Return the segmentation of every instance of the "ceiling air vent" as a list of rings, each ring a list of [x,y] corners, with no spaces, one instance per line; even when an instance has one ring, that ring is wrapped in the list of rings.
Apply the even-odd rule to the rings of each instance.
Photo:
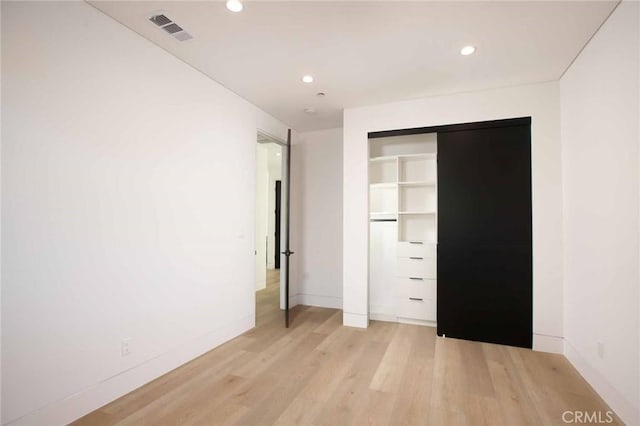
[[[172,23],[172,22],[169,18],[162,14],[158,15],[156,15],[149,18],[149,20],[158,26],[163,26]]]
[[[174,34],[183,30],[181,27],[174,23],[171,23],[171,24],[164,26],[163,29],[170,34]]]
[[[164,13],[157,12],[150,16],[149,19],[152,23],[161,28],[165,31],[170,34],[179,41],[185,41],[189,40],[193,38],[193,36],[187,32],[180,26],[171,19],[167,17]]]

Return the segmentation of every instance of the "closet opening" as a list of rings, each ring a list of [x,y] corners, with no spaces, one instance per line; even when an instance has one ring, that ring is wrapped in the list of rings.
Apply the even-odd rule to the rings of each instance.
[[[437,335],[531,348],[533,331],[531,140],[531,117],[387,131],[369,133],[369,319],[400,322],[436,327]]]

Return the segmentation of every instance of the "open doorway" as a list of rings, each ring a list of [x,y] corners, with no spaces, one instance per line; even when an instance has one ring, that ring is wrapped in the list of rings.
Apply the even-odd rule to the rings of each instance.
[[[281,180],[276,180],[275,185],[275,212],[274,210],[275,217],[275,236],[274,243],[275,247],[274,260],[274,269],[280,269],[281,228],[282,198],[282,189]]]
[[[256,148],[256,289],[256,326],[281,319],[281,240],[283,161],[284,151],[280,141],[259,133]]]

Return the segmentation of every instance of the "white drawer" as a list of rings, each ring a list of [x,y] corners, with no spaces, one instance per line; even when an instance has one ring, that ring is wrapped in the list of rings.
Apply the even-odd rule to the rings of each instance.
[[[414,297],[429,300],[436,300],[437,296],[437,281],[434,279],[412,278],[397,278],[397,295],[402,298]]]
[[[397,306],[397,316],[403,318],[436,321],[436,280],[422,279],[424,280],[413,280],[405,278],[398,279],[397,293],[398,297]]]
[[[419,242],[399,242],[397,248],[397,257],[415,257],[432,258],[436,257],[436,244],[429,242]]]
[[[411,277],[431,279],[437,279],[436,266],[436,258],[418,257],[411,257],[407,258],[397,258],[397,277]]]

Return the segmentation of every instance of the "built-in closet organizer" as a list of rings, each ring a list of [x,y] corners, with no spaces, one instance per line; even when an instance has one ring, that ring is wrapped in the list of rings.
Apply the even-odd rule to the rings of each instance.
[[[419,135],[374,139],[370,141],[369,152],[370,249],[369,294],[371,318],[390,321],[415,322],[433,326],[436,321],[437,257],[437,135],[433,133]]]
[[[436,325],[437,335],[532,348],[533,324],[531,142],[531,118],[526,117],[502,120],[369,133],[370,266],[369,273],[369,319]]]

